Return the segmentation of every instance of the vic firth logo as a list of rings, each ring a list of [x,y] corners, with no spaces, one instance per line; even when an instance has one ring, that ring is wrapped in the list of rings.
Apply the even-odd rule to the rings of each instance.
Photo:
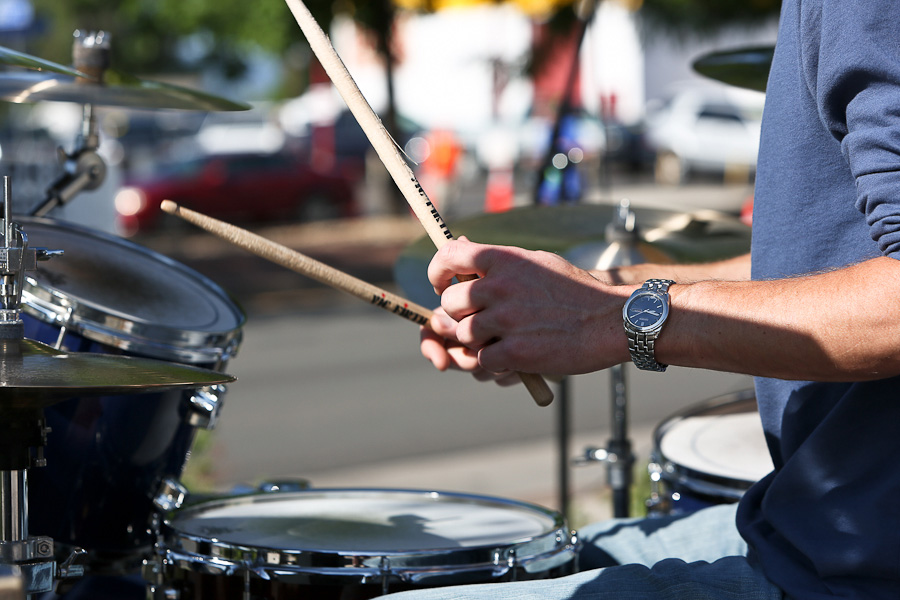
[[[371,303],[375,305],[390,311],[406,319],[421,325],[425,325],[428,321],[426,317],[411,309],[405,302],[403,306],[394,303],[386,297],[386,294],[382,293],[381,295],[373,294]]]
[[[425,204],[430,210],[432,216],[441,229],[447,240],[453,239],[453,237],[445,223],[443,221],[439,213],[430,200],[419,182],[413,177],[412,182],[418,191],[419,195],[426,200]]]

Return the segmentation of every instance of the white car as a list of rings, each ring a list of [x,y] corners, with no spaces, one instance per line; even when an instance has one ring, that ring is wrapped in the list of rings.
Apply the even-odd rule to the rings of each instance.
[[[758,151],[764,94],[736,88],[715,88],[699,87],[685,89],[673,95],[657,109],[649,113],[647,119],[646,140],[656,155],[654,171],[657,182],[665,184],[680,184],[693,172],[720,173],[728,180],[748,181],[755,172]]]

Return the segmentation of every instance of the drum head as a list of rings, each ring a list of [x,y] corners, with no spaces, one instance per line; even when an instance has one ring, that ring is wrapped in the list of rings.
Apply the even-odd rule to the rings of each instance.
[[[754,483],[769,473],[773,468],[752,390],[744,393],[717,398],[698,407],[693,407],[666,420],[657,430],[655,437],[657,451],[664,467],[664,471],[686,487],[707,493],[712,493],[703,483],[734,487],[735,498]]]
[[[548,560],[561,564],[571,559],[571,535],[558,514],[534,505],[488,497],[417,490],[326,489],[247,496],[205,503],[180,511],[167,523],[172,531],[172,550],[239,562],[251,550],[275,568],[279,565],[302,565],[307,570],[335,573],[337,567],[346,566],[345,577],[378,576],[387,559],[392,570],[424,568],[433,573],[452,564],[496,568],[497,561],[507,565],[504,549],[516,548],[513,562],[525,567],[530,560],[540,557],[542,570]]]
[[[325,490],[260,496],[211,503],[187,510],[175,517],[170,525],[180,533],[236,545],[284,550],[304,550],[341,553],[386,554],[502,545],[533,539],[558,527],[557,519],[552,513],[527,505],[475,496],[449,495],[445,493],[371,490]]]
[[[216,284],[185,266],[155,252],[119,238],[73,225],[45,219],[16,217],[28,237],[29,246],[64,250],[64,255],[38,264],[38,271],[27,273],[23,296],[23,311],[46,322],[57,323],[68,318],[71,327],[92,340],[155,357],[183,362],[208,362],[202,351],[225,347],[245,321],[244,313]]]

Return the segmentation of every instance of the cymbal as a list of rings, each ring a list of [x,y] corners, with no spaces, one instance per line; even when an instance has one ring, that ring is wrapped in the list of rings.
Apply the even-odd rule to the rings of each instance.
[[[47,71],[67,75],[73,77],[88,77],[73,68],[49,61],[0,46],[0,64],[14,67],[18,67],[41,71]]]
[[[178,109],[212,111],[239,111],[251,109],[251,105],[233,101],[203,92],[171,84],[142,79],[113,70],[105,70],[103,83],[97,83],[77,77],[63,74],[50,74],[30,72],[14,73],[0,73],[0,100],[16,103],[34,103],[44,101],[73,102],[73,103],[148,109]]]
[[[660,262],[697,263],[728,258],[748,252],[750,248],[750,229],[736,217],[713,210],[702,210],[687,213],[655,208],[633,207],[635,230],[633,243],[628,243],[620,236],[612,237],[610,227],[616,220],[618,207],[611,204],[583,204],[577,205],[521,207],[505,212],[479,215],[447,224],[454,236],[465,236],[475,242],[516,246],[531,250],[543,250],[557,253],[583,268],[605,268],[621,263],[623,254],[630,253],[629,262]],[[440,303],[427,277],[427,266],[435,252],[435,247],[426,235],[406,247],[400,254],[394,266],[395,281],[411,301],[431,309]]]
[[[89,353],[68,353],[34,340],[20,339],[0,340],[0,410],[23,408],[41,408],[69,398],[85,396],[132,394],[170,389],[195,388],[235,381],[234,377],[200,368],[157,360],[120,355]]]
[[[765,92],[774,52],[774,46],[758,46],[726,51],[714,52],[703,56],[693,62],[694,70],[703,75],[724,83],[756,91]]]

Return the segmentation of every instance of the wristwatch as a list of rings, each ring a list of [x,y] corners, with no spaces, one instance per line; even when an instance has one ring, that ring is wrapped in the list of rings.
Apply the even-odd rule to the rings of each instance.
[[[630,296],[623,309],[624,326],[633,363],[640,369],[660,372],[665,371],[667,366],[656,361],[655,356],[655,341],[659,335],[668,316],[669,308],[668,288],[675,281],[660,279],[649,279]]]

